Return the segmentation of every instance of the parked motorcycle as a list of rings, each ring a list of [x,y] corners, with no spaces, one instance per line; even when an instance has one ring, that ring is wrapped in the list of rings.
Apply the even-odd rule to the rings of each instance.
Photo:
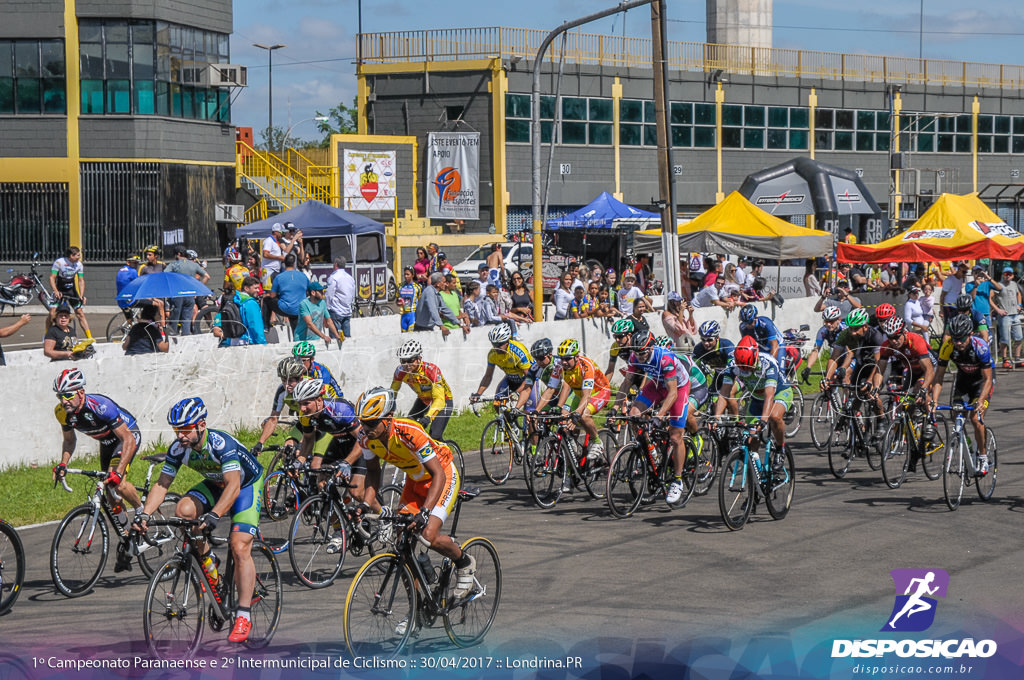
[[[44,306],[48,308],[54,304],[52,293],[50,293],[35,268],[39,265],[38,252],[33,254],[33,261],[30,267],[30,273],[15,274],[9,283],[0,285],[0,315],[4,312],[7,307],[15,308],[30,303],[35,295]],[[9,274],[14,269],[8,269]]]

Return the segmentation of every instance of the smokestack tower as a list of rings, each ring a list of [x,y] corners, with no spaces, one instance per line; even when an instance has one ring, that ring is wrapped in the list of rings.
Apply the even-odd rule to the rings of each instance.
[[[772,0],[706,0],[707,43],[768,48],[772,48]]]

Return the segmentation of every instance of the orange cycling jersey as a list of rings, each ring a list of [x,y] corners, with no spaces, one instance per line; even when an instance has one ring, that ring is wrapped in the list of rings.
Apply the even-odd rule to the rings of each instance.
[[[611,389],[608,380],[604,373],[595,366],[592,360],[584,356],[578,356],[574,366],[571,370],[563,367],[561,376],[571,389],[578,391],[589,389],[596,393]]]
[[[415,369],[410,369],[408,365],[401,365],[395,371],[391,388],[393,391],[397,392],[402,383],[409,385],[421,401],[428,404],[440,398],[442,409],[444,405],[443,402],[452,399],[452,393],[438,366],[429,362],[420,361]]]
[[[404,471],[409,479],[417,482],[431,479],[431,475],[425,466],[426,462],[436,457],[447,471],[450,479],[452,475],[452,454],[446,445],[434,441],[419,424],[411,420],[394,418],[389,430],[386,445],[375,439],[369,439],[361,429],[357,437],[364,450],[363,457],[370,460],[374,456]]]

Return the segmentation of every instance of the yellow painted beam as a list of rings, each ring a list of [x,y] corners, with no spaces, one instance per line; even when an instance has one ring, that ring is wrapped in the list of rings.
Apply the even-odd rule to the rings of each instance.
[[[621,189],[621,170],[620,147],[620,105],[622,97],[622,87],[620,79],[617,75],[612,85],[613,125],[613,157],[614,191],[613,196],[620,201],[624,201]]]
[[[815,116],[818,99],[816,93],[816,89],[812,87],[808,98],[809,112],[809,154],[812,161],[815,157]],[[807,215],[807,228],[815,228],[815,214]]]
[[[235,167],[237,162],[189,160],[160,158],[102,158],[82,157],[80,161],[85,162],[124,163],[144,163],[177,164],[207,166]]]
[[[893,114],[896,133],[893,145],[893,153],[899,153],[901,148],[901,136],[900,132],[901,128],[900,116],[902,109],[902,100],[901,93],[898,89],[894,96],[893,105]],[[900,178],[901,174],[900,170],[893,171],[893,181],[895,189],[893,197],[893,223],[889,227],[899,225],[900,206],[902,197],[900,189]]]
[[[492,127],[492,160],[493,218],[498,236],[503,240],[507,229],[507,206],[505,200],[507,195],[506,138],[505,121],[506,109],[505,102],[508,89],[508,80],[500,57],[491,61]]]
[[[361,67],[360,72],[365,75],[412,73],[438,72],[477,71],[490,71],[493,58],[484,58],[482,59],[475,59],[444,61],[400,62],[395,63],[373,64],[364,63]]]
[[[724,100],[724,92],[722,84],[719,80],[715,94],[716,122],[716,157],[717,175],[716,204],[724,200],[723,185],[722,150],[723,146],[722,139],[722,108]]]
[[[360,135],[364,135],[368,133],[368,124],[367,109],[369,90],[365,75],[363,75],[363,65],[358,66],[357,87],[357,130]]]
[[[80,153],[79,136],[80,91],[79,42],[75,0],[64,0],[64,26],[66,98],[67,111],[66,134],[67,158],[63,160],[70,176],[68,180],[69,212],[69,245],[83,247],[81,199],[81,184],[79,174],[79,157]]]
[[[979,100],[977,95],[975,95],[972,104],[972,191],[976,193],[978,190],[978,130],[980,106]]]
[[[78,171],[77,164],[70,159],[63,157],[50,157],[40,158],[32,157],[30,158],[4,158],[0,166],[0,182],[64,182],[78,184]]]

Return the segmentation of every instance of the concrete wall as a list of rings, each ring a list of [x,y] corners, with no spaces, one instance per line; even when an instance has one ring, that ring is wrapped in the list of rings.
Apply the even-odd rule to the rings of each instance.
[[[64,37],[63,24],[64,4],[63,0],[4,0],[0,5],[0,38],[31,38],[40,39]]]
[[[117,345],[99,344],[96,357],[76,364],[86,373],[89,391],[105,394],[132,412],[139,421],[145,445],[161,438],[168,443],[170,433],[164,417],[169,407],[179,399],[199,394],[209,407],[211,426],[229,429],[242,425],[253,427],[269,414],[272,397],[279,383],[275,370],[277,361],[289,353],[290,344],[228,349],[215,349],[212,335],[176,341],[168,355],[124,357]],[[476,329],[465,339],[456,331],[444,342],[439,332],[408,335],[397,333],[397,316],[352,320],[353,336],[339,349],[321,350],[317,357],[334,372],[347,396],[352,399],[372,385],[389,385],[396,364],[395,351],[412,336],[424,344],[424,358],[440,366],[453,391],[458,407],[465,408],[469,394],[475,390],[484,371],[489,345],[485,328]],[[18,387],[17,397],[0,402],[0,420],[7,430],[0,446],[0,468],[25,463],[47,464],[60,454],[60,429],[54,419],[53,408],[57,405],[51,386],[52,378],[71,362],[49,363],[38,349],[7,353],[8,367],[0,369],[4,384]],[[557,343],[570,336],[581,340],[585,354],[605,365],[611,343],[608,323],[603,320],[569,320],[538,323],[520,330],[520,339],[528,345],[545,335]],[[811,299],[794,299],[777,312],[776,322],[782,329],[818,323]],[[738,335],[737,314],[724,315],[719,309],[698,309],[696,315],[698,323],[714,317],[723,323],[723,336],[736,339]],[[412,391],[403,388],[398,406],[404,411],[412,404]],[[96,451],[95,442],[79,436],[79,451]],[[663,332],[659,314],[650,314],[651,328],[657,334]],[[501,378],[499,370],[489,393]]]
[[[150,158],[235,162],[234,128],[216,123],[165,118],[149,117],[128,118],[103,116],[84,116],[79,120],[80,138],[80,152],[83,160],[94,158]]]
[[[29,116],[28,117],[12,116],[4,118],[0,122],[0,157],[31,157],[36,158],[65,157],[67,153],[66,116]]]
[[[104,17],[146,19],[156,19],[224,33],[232,33],[232,2],[228,0],[77,0],[76,15],[82,18],[100,18]]]

